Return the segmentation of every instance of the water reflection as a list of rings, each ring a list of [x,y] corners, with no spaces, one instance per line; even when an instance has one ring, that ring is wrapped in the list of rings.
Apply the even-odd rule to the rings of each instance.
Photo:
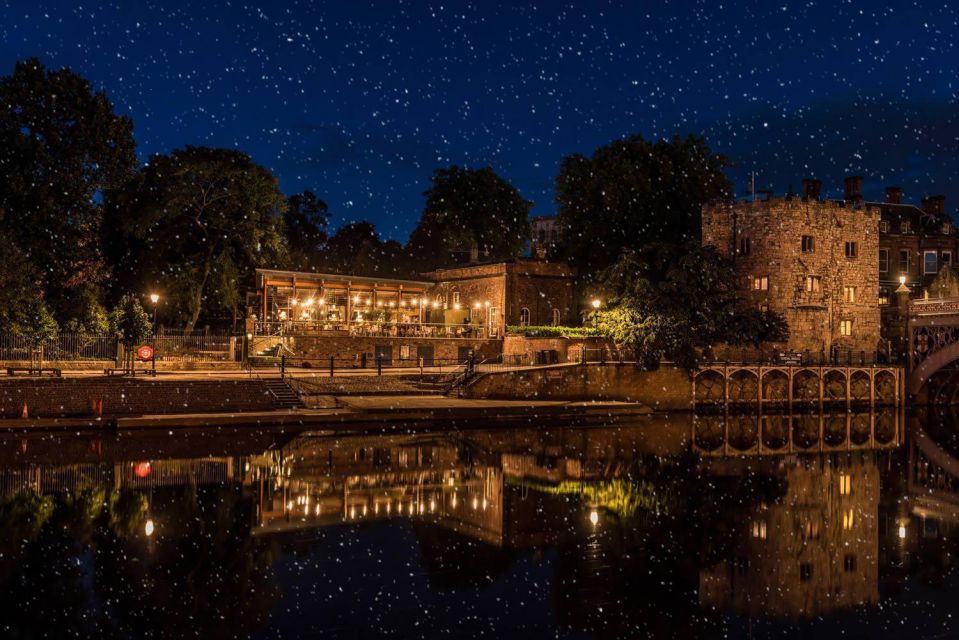
[[[482,627],[503,635],[618,637],[623,635],[684,636],[779,633],[786,627],[838,629],[881,636],[910,615],[918,631],[939,632],[956,605],[944,604],[920,616],[917,599],[953,602],[957,588],[951,570],[959,518],[959,421],[950,414],[892,414],[659,416],[629,427],[459,431],[383,435],[219,430],[98,437],[0,437],[0,588],[12,595],[1,604],[4,636],[29,637],[70,627],[80,636],[158,637],[329,634],[467,635]]]

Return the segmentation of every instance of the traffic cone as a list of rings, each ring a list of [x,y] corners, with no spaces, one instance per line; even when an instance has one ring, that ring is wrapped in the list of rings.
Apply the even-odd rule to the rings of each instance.
[[[25,419],[29,418],[28,407],[26,402],[24,402],[21,413],[21,418]]]

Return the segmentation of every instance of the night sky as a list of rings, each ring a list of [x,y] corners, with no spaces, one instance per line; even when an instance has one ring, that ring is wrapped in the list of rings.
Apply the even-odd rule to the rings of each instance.
[[[418,217],[431,170],[444,165],[492,166],[535,203],[534,215],[553,214],[553,181],[563,154],[592,152],[597,146],[633,132],[653,138],[697,131],[736,164],[730,173],[742,194],[749,171],[758,171],[757,186],[782,192],[808,174],[821,178],[829,195],[839,195],[844,174],[862,173],[867,197],[880,198],[883,184],[902,184],[909,200],[944,192],[950,212],[959,205],[959,119],[957,115],[957,7],[941,2],[605,2],[516,4],[440,2],[229,2],[218,0],[107,3],[2,2],[0,74],[10,73],[16,60],[35,55],[50,67],[70,66],[107,92],[119,112],[132,116],[142,158],[191,143],[239,148],[276,172],[286,193],[311,188],[329,203],[335,222],[372,219],[384,234],[404,240]]]

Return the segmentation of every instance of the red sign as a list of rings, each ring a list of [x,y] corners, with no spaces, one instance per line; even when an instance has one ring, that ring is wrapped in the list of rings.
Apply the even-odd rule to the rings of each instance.
[[[150,462],[139,462],[134,465],[134,471],[135,475],[139,478],[145,478],[150,475],[152,470],[152,466]]]
[[[151,361],[154,355],[154,348],[148,345],[144,345],[139,347],[136,351],[137,357],[140,361]]]

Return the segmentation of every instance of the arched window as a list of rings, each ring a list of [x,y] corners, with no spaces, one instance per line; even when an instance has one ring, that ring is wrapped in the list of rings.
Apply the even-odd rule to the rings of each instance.
[[[521,309],[520,316],[520,326],[529,326],[530,322],[530,310],[525,307]]]
[[[460,292],[457,290],[453,290],[451,295],[452,299],[452,304],[455,306],[460,304]]]
[[[553,326],[560,326],[561,322],[561,311],[557,308],[552,309],[552,322]]]

